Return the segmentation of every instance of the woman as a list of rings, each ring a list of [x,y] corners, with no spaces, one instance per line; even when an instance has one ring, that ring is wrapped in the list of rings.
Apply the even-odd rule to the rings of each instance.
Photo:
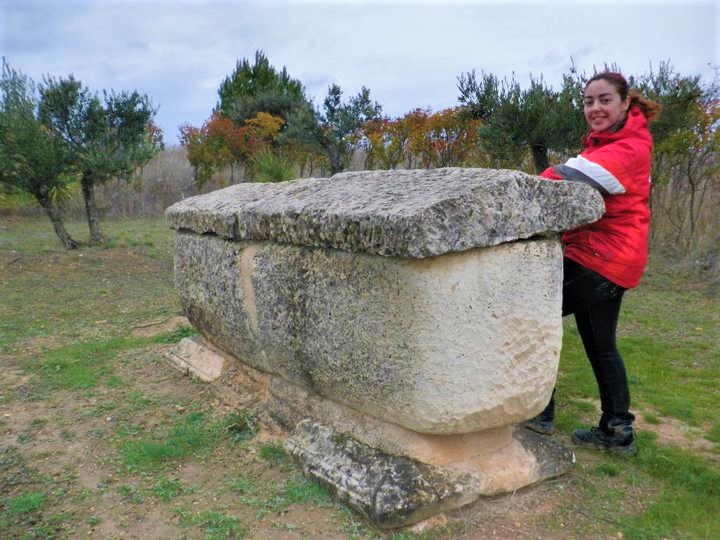
[[[569,159],[565,164],[549,168],[540,175],[549,179],[585,182],[603,194],[606,210],[600,220],[568,232],[562,236],[564,249],[563,316],[574,313],[578,330],[599,386],[602,414],[598,426],[591,429],[576,429],[571,440],[578,445],[610,450],[622,454],[634,454],[636,450],[632,424],[635,416],[629,411],[630,399],[626,372],[622,358],[616,347],[616,328],[623,292],[639,284],[647,259],[647,250],[652,139],[648,130],[648,123],[656,119],[659,113],[659,106],[629,90],[627,81],[620,73],[602,72],[591,78],[586,84],[584,94],[584,114],[590,130],[584,141],[585,149],[578,157]],[[554,391],[549,405],[543,412],[525,425],[529,428],[544,433],[552,432],[554,416]]]

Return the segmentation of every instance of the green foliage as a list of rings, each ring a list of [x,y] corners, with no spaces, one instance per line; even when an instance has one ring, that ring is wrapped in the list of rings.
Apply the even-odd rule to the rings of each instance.
[[[124,499],[134,504],[139,504],[145,501],[145,498],[134,485],[122,484],[117,487],[118,494]]]
[[[162,146],[162,142],[153,136],[152,121],[156,112],[147,96],[141,95],[137,92],[103,92],[103,101],[71,75],[66,79],[46,78],[40,88],[39,117],[52,132],[66,143],[72,153],[73,164],[86,180],[94,184],[103,183],[115,177],[129,178],[138,168],[152,157]]]
[[[259,456],[263,459],[275,465],[280,466],[285,465],[289,463],[289,457],[281,444],[273,443],[268,443],[261,446],[259,452]]]
[[[57,201],[67,196],[71,191],[70,184],[75,180],[71,172],[72,156],[66,143],[49,129],[42,119],[35,83],[25,75],[10,67],[3,57],[2,74],[0,81],[0,187],[5,195],[12,194],[15,189],[30,193],[43,208],[53,224],[56,234],[65,248],[72,249],[78,246],[65,229],[60,212],[56,205]]]
[[[318,483],[304,478],[295,478],[285,484],[284,489],[284,496],[290,504],[300,504],[307,503],[322,507],[328,507],[333,503],[329,492],[325,487]]]
[[[152,495],[163,501],[169,501],[181,495],[193,493],[196,488],[185,487],[179,479],[162,477],[156,481],[151,490]]]
[[[644,413],[643,417],[646,423],[653,425],[658,425],[661,423],[659,418],[653,414],[651,413],[645,412],[647,413]]]
[[[11,515],[20,515],[32,513],[43,508],[47,501],[47,497],[45,493],[40,491],[30,491],[14,497],[9,498],[4,501],[7,511]]]
[[[177,418],[169,430],[165,433],[151,437],[126,442],[121,445],[122,462],[134,470],[151,470],[156,469],[168,462],[208,450],[217,442],[217,432],[204,414],[193,412]]]
[[[221,425],[231,442],[236,443],[247,441],[254,437],[258,429],[258,422],[256,417],[250,414],[230,413],[223,418]]]
[[[720,191],[720,163],[717,158],[720,147],[720,69],[716,71],[714,80],[704,85],[698,77],[686,77],[673,72],[669,64],[661,64],[659,71],[643,77],[638,82],[643,91],[661,104],[662,108],[659,120],[650,126],[655,140],[652,177],[655,188],[651,200],[654,217],[653,239],[667,252],[688,257],[694,253],[696,257],[720,251],[720,241],[714,231],[717,213],[715,209]]]
[[[661,114],[657,121],[650,125],[650,129],[655,145],[662,145],[670,136],[679,131],[691,129],[695,122],[695,106],[704,99],[704,90],[699,76],[684,76],[674,71],[672,65],[668,62],[661,62],[656,73],[651,67],[649,72],[636,77],[632,76],[627,78],[629,85],[640,92],[643,96],[656,102],[661,105]]]
[[[529,88],[523,89],[515,78],[499,80],[495,75],[482,73],[479,81],[474,71],[458,77],[459,101],[471,116],[483,121],[484,125],[480,128],[481,144],[496,166],[517,168],[521,162],[523,152],[529,150],[532,154],[535,171],[539,173],[549,165],[548,150],[565,153],[579,149],[581,136],[586,130],[581,104],[582,88],[580,79],[574,71],[563,76],[563,87],[558,91],[547,86],[542,77],[538,79],[531,77]]]
[[[628,538],[664,537],[683,536],[701,538],[716,538],[720,533],[720,521],[711,517],[720,515],[720,474],[716,468],[709,465],[706,461],[676,447],[659,445],[640,433],[640,451],[631,465],[662,483],[664,488],[661,494],[647,506],[646,510],[639,516],[628,517],[622,520],[627,526]]]
[[[318,136],[318,143],[327,155],[331,168],[332,174],[342,171],[348,164],[353,150],[359,139],[359,130],[367,122],[379,119],[383,108],[379,103],[371,101],[370,90],[363,86],[358,94],[349,98],[347,102],[342,101],[342,91],[339,85],[332,84],[323,103],[323,112],[318,114],[319,128],[316,132]]]
[[[228,485],[232,491],[238,493],[242,495],[254,495],[258,490],[257,480],[253,478],[247,477],[239,477],[241,478],[236,478],[229,481]]]
[[[27,192],[5,183],[0,183],[0,210],[15,210],[32,207],[38,204],[36,199],[28,192]]]
[[[69,154],[69,159],[80,178],[90,231],[90,244],[104,243],[105,239],[100,231],[94,194],[94,187],[115,178],[130,179],[163,145],[160,130],[152,123],[156,112],[147,96],[141,95],[136,91],[128,92],[103,91],[103,100],[71,75],[65,78],[46,77],[40,87],[39,119],[57,139],[62,141]]]
[[[177,343],[185,338],[194,336],[198,334],[197,330],[193,327],[189,325],[181,325],[170,333],[155,335],[154,341],[158,343],[169,344]]]
[[[300,504],[308,504],[323,508],[328,508],[332,506],[332,502],[329,492],[321,485],[301,477],[294,477],[278,485],[274,485],[262,495],[258,494],[259,489],[254,481],[231,482],[231,488],[242,495],[241,502],[257,511],[258,518],[262,519],[268,512],[277,513],[284,512],[293,505]]]
[[[251,177],[254,182],[279,182],[292,180],[296,178],[295,168],[288,162],[268,149],[266,150],[254,156],[250,161],[250,165]]]
[[[232,538],[242,538],[244,535],[244,528],[239,518],[222,513],[218,511],[205,511],[194,514],[179,509],[177,512],[180,517],[181,524],[185,526],[195,526],[200,527],[205,534],[206,540],[214,540]]]
[[[32,360],[27,363],[28,368],[37,374],[43,390],[91,388],[97,386],[104,377],[111,373],[112,369],[110,363],[121,351],[141,345],[145,340],[116,338],[105,341],[81,343],[44,352],[39,360]]]
[[[286,122],[294,111],[309,104],[303,85],[299,80],[291,78],[285,67],[278,71],[271,65],[263,52],[258,50],[253,64],[247,59],[238,62],[233,73],[222,82],[218,91],[220,100],[216,106],[216,111],[239,124],[255,116],[261,111],[283,118]]]

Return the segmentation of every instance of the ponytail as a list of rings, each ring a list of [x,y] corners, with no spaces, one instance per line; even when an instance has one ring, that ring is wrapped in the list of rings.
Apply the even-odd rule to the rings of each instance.
[[[630,108],[634,107],[638,107],[649,123],[657,120],[660,114],[661,105],[654,101],[645,98],[637,92],[633,90],[629,91],[630,99]]]

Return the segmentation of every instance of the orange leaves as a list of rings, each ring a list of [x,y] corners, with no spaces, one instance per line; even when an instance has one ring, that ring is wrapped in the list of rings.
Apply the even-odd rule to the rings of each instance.
[[[367,165],[395,169],[401,162],[408,168],[419,166],[425,168],[482,164],[482,156],[479,150],[478,128],[482,122],[464,116],[459,108],[450,108],[432,114],[428,109],[416,109],[395,120],[384,118],[366,123],[364,127],[364,140],[368,154]]]
[[[216,112],[199,129],[186,124],[180,127],[180,141],[188,153],[188,159],[196,171],[196,181],[199,187],[206,183],[214,174],[224,167],[242,163],[261,152],[270,148],[277,138],[284,122],[281,118],[262,112],[240,125]]]

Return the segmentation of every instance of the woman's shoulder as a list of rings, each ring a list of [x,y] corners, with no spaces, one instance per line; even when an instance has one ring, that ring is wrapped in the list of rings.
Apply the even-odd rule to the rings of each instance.
[[[620,129],[614,132],[607,132],[592,134],[588,137],[588,143],[585,150],[590,153],[600,149],[607,151],[611,150],[615,148],[619,149],[624,148],[636,152],[650,153],[653,145],[652,137],[649,131],[647,121],[641,111],[637,109],[632,110],[624,126]]]

